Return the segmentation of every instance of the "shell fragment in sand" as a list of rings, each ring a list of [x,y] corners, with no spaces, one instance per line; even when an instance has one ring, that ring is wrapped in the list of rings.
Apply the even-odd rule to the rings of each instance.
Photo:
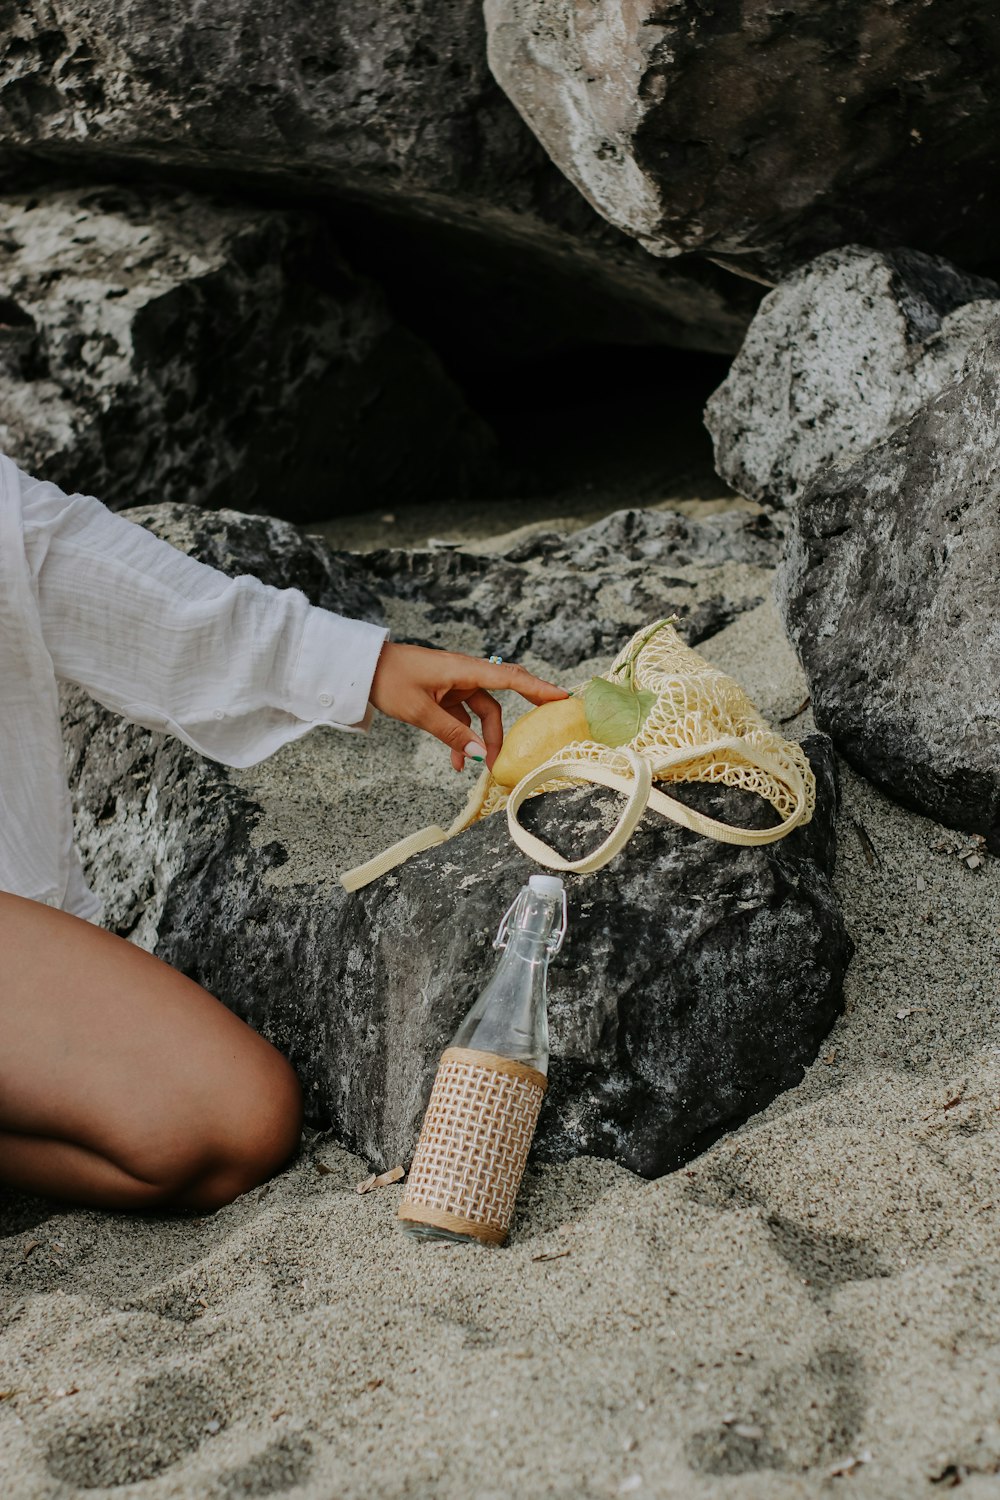
[[[872,1462],[873,1455],[867,1450],[855,1456],[849,1456],[840,1462],[833,1465],[827,1471],[827,1476],[831,1478],[848,1476],[861,1465]]]
[[[373,1174],[356,1185],[355,1190],[358,1194],[364,1194],[376,1188],[389,1185],[402,1179],[404,1175],[404,1170],[402,1166],[398,1165],[380,1174]]]

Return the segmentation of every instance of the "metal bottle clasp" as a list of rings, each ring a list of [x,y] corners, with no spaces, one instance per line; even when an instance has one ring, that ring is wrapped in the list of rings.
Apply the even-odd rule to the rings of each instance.
[[[550,935],[546,944],[547,952],[552,956],[561,949],[566,935],[568,919],[567,904],[567,894],[564,888],[562,895],[561,916],[559,924]],[[520,891],[502,918],[492,946],[496,949],[504,949],[509,941],[509,927],[510,919],[520,898]]]

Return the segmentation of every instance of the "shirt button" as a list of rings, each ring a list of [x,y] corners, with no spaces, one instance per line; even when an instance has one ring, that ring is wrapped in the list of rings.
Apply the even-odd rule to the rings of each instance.
[[[331,694],[327,692],[321,692],[318,696],[318,702],[324,707],[329,707],[333,702],[333,698]]]
[[[217,720],[223,720],[225,717],[225,713],[221,709],[217,709],[213,711],[213,717]]]

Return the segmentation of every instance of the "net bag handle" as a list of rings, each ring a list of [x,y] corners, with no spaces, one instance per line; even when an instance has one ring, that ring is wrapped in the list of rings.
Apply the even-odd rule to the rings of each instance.
[[[530,858],[551,869],[579,873],[591,873],[609,862],[627,842],[646,809],[652,788],[652,769],[647,759],[630,750],[626,752],[634,775],[628,777],[597,762],[582,761],[549,761],[526,775],[510,793],[507,804],[508,827],[515,842]],[[567,860],[542,840],[524,829],[517,820],[517,812],[527,796],[545,781],[572,769],[576,780],[578,766],[583,772],[582,779],[622,792],[626,797],[626,804],[614,828],[605,840],[591,853],[577,860]]]
[[[732,737],[698,748],[697,757],[723,750],[738,750],[741,759],[780,779],[796,797],[795,809],[778,825],[765,829],[743,829],[709,817],[652,786],[653,766],[648,758],[630,749],[624,751],[635,774],[631,779],[597,762],[582,758],[551,759],[525,776],[510,793],[507,804],[508,827],[513,840],[529,857],[551,869],[590,874],[605,865],[622,850],[648,807],[682,827],[724,843],[746,847],[766,845],[783,838],[804,820],[808,809],[805,788],[797,768],[779,763]],[[614,829],[597,849],[577,861],[569,861],[519,824],[517,813],[527,796],[546,781],[558,776],[611,787],[626,793],[628,800]],[[657,772],[694,758],[687,749],[655,762]]]
[[[371,859],[342,874],[339,880],[346,891],[354,892],[384,875],[418,854],[443,843],[463,830],[478,817],[488,791],[491,778],[485,768],[469,793],[464,807],[447,829],[432,824],[407,836]]]

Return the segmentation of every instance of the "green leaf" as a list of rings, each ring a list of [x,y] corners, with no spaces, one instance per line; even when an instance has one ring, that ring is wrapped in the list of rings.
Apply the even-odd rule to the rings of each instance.
[[[591,734],[594,740],[612,747],[628,743],[639,733],[657,697],[656,693],[649,691],[635,691],[628,687],[596,676],[587,685],[583,694],[585,707]]]

